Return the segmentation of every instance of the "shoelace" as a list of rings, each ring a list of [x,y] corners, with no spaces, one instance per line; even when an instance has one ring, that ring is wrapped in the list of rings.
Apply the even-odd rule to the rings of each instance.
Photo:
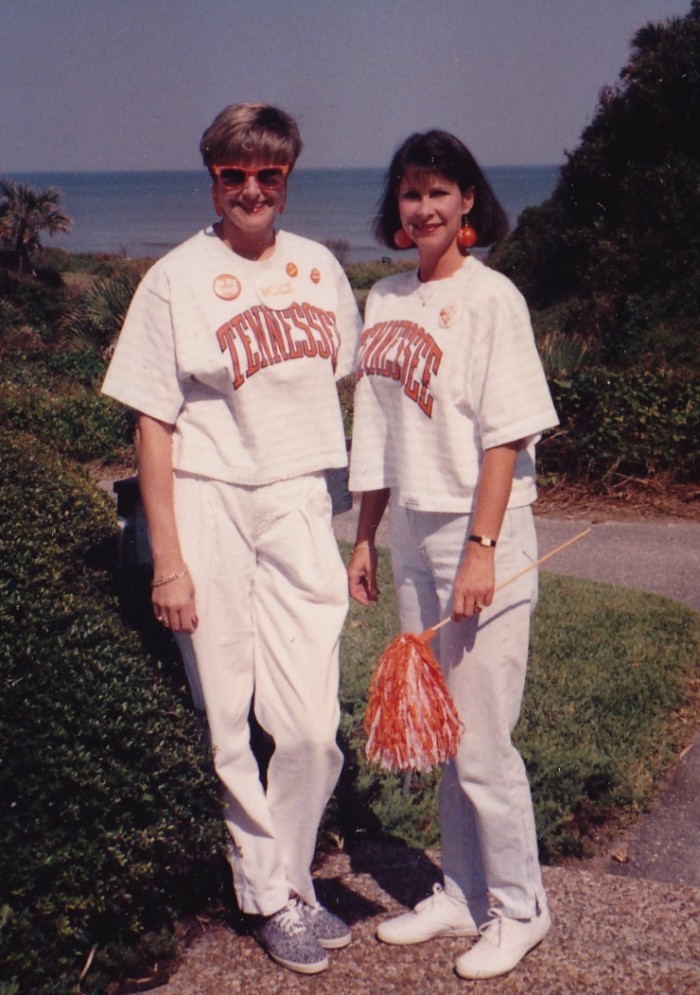
[[[503,929],[507,920],[502,916],[498,914],[492,914],[490,919],[480,927],[479,931],[481,936],[486,938],[494,947],[499,947],[501,943]]]
[[[292,900],[277,914],[276,920],[280,930],[289,936],[293,936],[305,930],[305,924],[298,908],[296,900]]]
[[[415,907],[416,910],[426,909],[431,907],[434,902],[441,899],[444,894],[444,889],[439,883],[435,883],[433,886],[432,894],[418,903]]]

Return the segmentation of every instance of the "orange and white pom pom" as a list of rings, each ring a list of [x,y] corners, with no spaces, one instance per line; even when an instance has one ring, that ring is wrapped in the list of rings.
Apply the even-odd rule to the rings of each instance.
[[[457,752],[463,727],[453,701],[446,687],[440,666],[428,645],[440,628],[452,621],[450,615],[419,635],[403,634],[393,641],[382,655],[371,682],[364,725],[368,738],[365,750],[367,758],[390,771],[427,770],[452,758]],[[592,529],[587,528],[494,587],[498,591],[588,534]]]
[[[368,738],[365,750],[367,758],[390,771],[427,770],[451,758],[456,754],[463,727],[445,683],[441,669],[426,640],[435,633],[429,629],[422,637],[405,633],[392,642],[382,655],[370,685],[369,700],[364,722]]]

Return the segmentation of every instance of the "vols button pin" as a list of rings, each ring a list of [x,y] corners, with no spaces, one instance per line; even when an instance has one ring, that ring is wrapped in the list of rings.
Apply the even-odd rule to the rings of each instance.
[[[237,298],[241,292],[241,285],[239,280],[234,276],[230,274],[220,274],[213,280],[213,288],[215,295],[224,300],[230,301]]]
[[[290,279],[281,279],[271,273],[269,276],[260,280],[256,287],[258,298],[262,304],[274,310],[284,310],[290,306],[294,299],[294,285]]]
[[[286,266],[286,273],[291,277],[295,277],[299,274],[298,266],[293,262],[289,262]]]

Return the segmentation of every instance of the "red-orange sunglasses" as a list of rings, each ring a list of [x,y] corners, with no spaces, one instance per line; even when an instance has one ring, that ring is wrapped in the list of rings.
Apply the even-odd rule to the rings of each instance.
[[[251,168],[234,165],[212,165],[212,171],[225,187],[230,188],[242,187],[251,175],[255,178],[260,187],[270,189],[278,189],[283,186],[290,169],[288,164],[260,166]]]

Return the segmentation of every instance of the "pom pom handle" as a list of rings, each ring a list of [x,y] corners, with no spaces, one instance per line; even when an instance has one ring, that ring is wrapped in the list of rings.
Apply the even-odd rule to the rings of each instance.
[[[573,537],[561,544],[526,567],[510,576],[495,587],[494,593],[502,589],[523,575],[536,568],[544,562],[579,540],[591,532],[591,528],[589,527]],[[435,636],[440,628],[447,624],[453,619],[450,615],[437,624],[423,631],[418,637],[425,642],[431,641]]]

